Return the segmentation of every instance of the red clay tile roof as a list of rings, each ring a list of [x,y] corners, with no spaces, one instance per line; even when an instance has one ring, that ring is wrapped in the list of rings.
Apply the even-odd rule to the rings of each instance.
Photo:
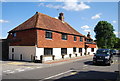
[[[16,31],[28,29],[35,28],[39,28],[49,30],[60,32],[71,34],[83,36],[83,35],[78,32],[68,24],[66,22],[62,22],[61,20],[53,18],[44,14],[37,12],[36,14],[23,23],[18,26],[9,32],[15,32]]]

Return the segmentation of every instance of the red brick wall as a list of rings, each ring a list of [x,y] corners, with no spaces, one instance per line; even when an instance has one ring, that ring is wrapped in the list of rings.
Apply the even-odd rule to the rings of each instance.
[[[75,47],[80,48],[84,48],[84,42],[80,42],[79,39],[80,41],[80,37],[77,37],[77,41],[74,41],[74,36],[72,35],[68,35],[68,39],[66,40],[62,40],[61,37],[61,33],[53,32],[52,33],[52,39],[46,39],[45,36],[45,31],[43,30],[37,30],[38,34],[38,41],[37,39],[38,43],[38,47],[42,47],[51,48],[71,48]]]
[[[96,48],[96,44],[86,44],[90,47],[87,48]]]
[[[13,37],[9,32],[8,39],[16,40],[16,39],[21,41],[12,42],[11,41],[10,46],[35,46],[36,42],[36,36],[37,38],[36,34],[36,30],[25,30],[27,31],[22,31],[16,32],[16,37]]]

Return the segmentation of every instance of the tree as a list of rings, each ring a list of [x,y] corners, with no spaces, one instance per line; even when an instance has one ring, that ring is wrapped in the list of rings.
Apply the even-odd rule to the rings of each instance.
[[[114,49],[116,49],[120,50],[120,38],[117,38],[116,36],[116,41],[114,45]]]
[[[115,39],[116,37],[114,33],[113,32],[114,30],[112,25],[106,21],[99,21],[97,25],[95,26],[94,31],[96,33],[95,38],[96,38],[96,42],[99,48],[113,48],[114,46]]]

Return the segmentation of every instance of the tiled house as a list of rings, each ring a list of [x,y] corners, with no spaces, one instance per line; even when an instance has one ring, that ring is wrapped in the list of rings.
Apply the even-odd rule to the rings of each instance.
[[[51,17],[41,13],[37,12],[35,12],[37,13],[26,21],[15,28],[13,30],[9,31],[9,34],[7,39],[11,40],[14,42],[10,42],[9,51],[9,59],[18,60],[24,60],[29,61],[36,60],[40,60],[42,59],[44,61],[56,59],[71,57],[80,56],[84,55],[85,51],[85,40],[84,42],[85,36],[81,34],[71,27],[68,23],[64,22],[64,14],[62,13],[60,13],[58,19],[54,18]]]
[[[88,32],[87,37],[85,35],[85,54],[89,54],[87,55],[95,53],[97,49],[97,45],[96,44],[90,36],[90,32]]]

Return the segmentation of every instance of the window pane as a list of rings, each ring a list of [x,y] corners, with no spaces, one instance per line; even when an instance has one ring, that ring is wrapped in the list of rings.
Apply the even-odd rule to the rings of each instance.
[[[74,37],[74,41],[78,40],[77,39],[75,35]]]
[[[82,48],[79,48],[79,53],[82,52]]]
[[[51,48],[44,48],[44,55],[47,56],[52,55],[53,51],[53,49]]]
[[[16,37],[16,33],[13,33],[13,37]]]
[[[63,40],[67,40],[67,34],[62,34],[62,38]]]
[[[12,48],[12,52],[14,52],[14,48]]]
[[[94,52],[94,48],[91,48],[91,52]]]
[[[61,48],[61,54],[67,54],[67,48]]]
[[[73,52],[76,52],[76,47],[73,47]]]
[[[52,39],[52,32],[50,31],[46,31],[46,36],[44,37],[51,39]]]
[[[83,42],[83,37],[80,37],[80,41]]]

